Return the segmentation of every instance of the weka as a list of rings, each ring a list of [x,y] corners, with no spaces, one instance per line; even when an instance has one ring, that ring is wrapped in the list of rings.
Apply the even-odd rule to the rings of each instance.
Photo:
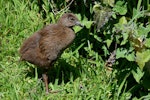
[[[24,42],[19,51],[21,58],[22,61],[27,61],[37,66],[43,70],[42,75],[43,80],[45,84],[47,94],[49,92],[48,85],[48,77],[47,73],[50,68],[51,68],[53,64],[62,53],[62,51],[68,47],[73,41],[75,37],[75,34],[72,28],[73,26],[77,25],[82,27],[83,26],[79,21],[75,15],[71,13],[66,13],[62,15],[56,24],[50,24],[46,26],[40,30],[36,32],[26,40]]]

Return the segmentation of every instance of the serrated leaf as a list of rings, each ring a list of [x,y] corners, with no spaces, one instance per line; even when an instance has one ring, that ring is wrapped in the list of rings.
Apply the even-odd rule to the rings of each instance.
[[[124,16],[120,18],[119,21],[120,24],[127,24],[127,21],[125,16]]]
[[[120,18],[118,23],[115,24],[115,27],[120,30],[122,30],[128,31],[130,29],[126,30],[125,30],[125,26],[127,23],[126,16],[125,18],[124,16]]]
[[[117,17],[117,16],[114,12],[112,15],[112,18],[116,19]]]
[[[134,61],[135,58],[134,53],[135,52],[131,52],[130,50],[130,52],[125,49],[122,48],[118,48],[116,52],[116,59],[123,58],[125,58],[129,61]]]
[[[150,48],[150,38],[148,38],[149,39],[146,39],[144,46],[145,44],[145,46]]]
[[[112,40],[111,39],[107,39],[106,42],[108,48],[109,48],[112,42]]]
[[[80,21],[81,19],[81,14],[76,14],[77,17]]]
[[[88,21],[87,17],[85,15],[81,23],[88,29],[90,28],[93,23],[93,21]],[[74,29],[75,33],[81,30],[82,28],[78,26],[75,26]],[[76,14],[76,16],[77,16],[80,21],[81,19],[81,14]]]
[[[133,19],[137,19],[143,17],[144,15],[144,13],[143,12],[138,10],[134,8],[133,9]]]
[[[86,27],[88,30],[90,28],[93,22],[94,21],[83,21],[83,23]]]
[[[94,36],[94,37],[97,41],[102,42],[101,36],[100,38],[98,35],[91,33],[89,34],[93,36]]]
[[[82,27],[76,26],[74,27],[73,28],[76,34],[78,32],[82,29]],[[77,17],[80,21],[81,19],[81,14],[76,14]],[[83,24],[84,26],[84,22],[80,22]]]
[[[146,38],[147,36],[150,31],[150,27],[149,26],[145,27],[143,25],[142,23],[138,28],[137,32],[138,30],[138,36],[143,36],[143,34]]]
[[[137,52],[136,55],[136,61],[140,68],[143,69],[143,67],[146,65],[144,64],[150,60],[150,50],[147,50],[142,52]]]
[[[133,69],[132,72],[133,76],[136,81],[136,82],[140,83],[141,78],[143,77],[144,73],[138,66],[135,72]]]
[[[114,11],[120,14],[121,15],[125,15],[127,12],[127,4],[124,4],[124,1],[117,1],[113,9],[113,11]]]
[[[102,48],[104,52],[104,56],[107,56],[105,55],[109,54],[107,47],[104,45],[103,44]]]
[[[118,48],[116,52],[116,59],[121,58],[125,58],[125,54],[127,53],[127,50],[119,48]]]
[[[135,61],[135,55],[133,51],[132,53],[131,53],[127,55],[126,54],[126,59],[129,61]]]
[[[83,27],[76,26],[74,27],[73,28],[75,33],[79,32],[82,28]]]
[[[123,45],[127,43],[128,41],[129,34],[128,33],[124,33],[122,34],[123,38],[123,42],[122,40],[121,45]]]

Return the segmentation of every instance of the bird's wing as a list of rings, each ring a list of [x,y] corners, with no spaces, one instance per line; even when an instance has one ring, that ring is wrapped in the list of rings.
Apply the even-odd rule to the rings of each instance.
[[[50,33],[46,35],[41,37],[40,41],[39,42],[39,47],[41,54],[43,54],[50,62],[57,59],[58,55],[60,51],[59,47],[58,46],[58,45],[60,41],[57,35],[53,33]]]
[[[21,47],[19,52],[21,53],[19,54],[23,54],[30,49],[35,48],[38,46],[38,43],[41,36],[40,37],[40,33],[39,35],[37,31],[36,33],[35,33],[26,40],[24,42],[22,46]]]

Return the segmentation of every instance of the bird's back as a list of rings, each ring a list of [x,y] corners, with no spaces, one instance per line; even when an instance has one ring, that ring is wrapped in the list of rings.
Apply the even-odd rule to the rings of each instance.
[[[66,47],[68,47],[69,44],[71,44],[75,37],[75,35],[72,29],[70,28],[65,27],[55,24],[50,24],[39,31],[35,33],[24,42],[20,50],[21,58],[23,60],[27,61],[36,65],[40,67],[49,67],[59,56]]]

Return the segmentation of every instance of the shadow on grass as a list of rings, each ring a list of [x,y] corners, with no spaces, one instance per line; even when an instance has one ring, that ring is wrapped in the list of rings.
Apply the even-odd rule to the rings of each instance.
[[[75,79],[80,76],[80,68],[77,68],[73,66],[68,63],[63,59],[59,59],[54,66],[50,69],[49,69],[48,73],[49,79],[49,83],[55,83],[55,80],[58,79],[58,84],[61,84],[62,82],[66,83],[70,81],[70,79],[76,80]],[[31,67],[30,66],[30,70],[27,72],[27,76],[25,77],[35,77],[35,70],[36,72],[35,68]],[[39,68],[37,68],[38,78],[42,78],[42,70]]]
[[[117,61],[121,62],[123,62],[119,64],[121,65],[117,65],[120,67],[114,68],[118,70],[117,72],[117,76],[116,77],[118,81],[118,86],[124,85],[123,86],[121,90],[121,93],[128,92],[129,92],[133,95],[131,96],[134,97],[140,98],[140,97],[148,95],[148,88],[150,88],[145,86],[148,86],[150,81],[147,80],[150,78],[150,77],[144,77],[148,74],[144,75],[143,79],[140,80],[143,80],[139,83],[136,81],[132,73],[132,70],[136,72],[138,71],[136,70],[137,66],[138,66],[136,62],[132,61],[128,61],[124,58],[122,58]],[[123,83],[124,81],[125,79],[125,83]]]

